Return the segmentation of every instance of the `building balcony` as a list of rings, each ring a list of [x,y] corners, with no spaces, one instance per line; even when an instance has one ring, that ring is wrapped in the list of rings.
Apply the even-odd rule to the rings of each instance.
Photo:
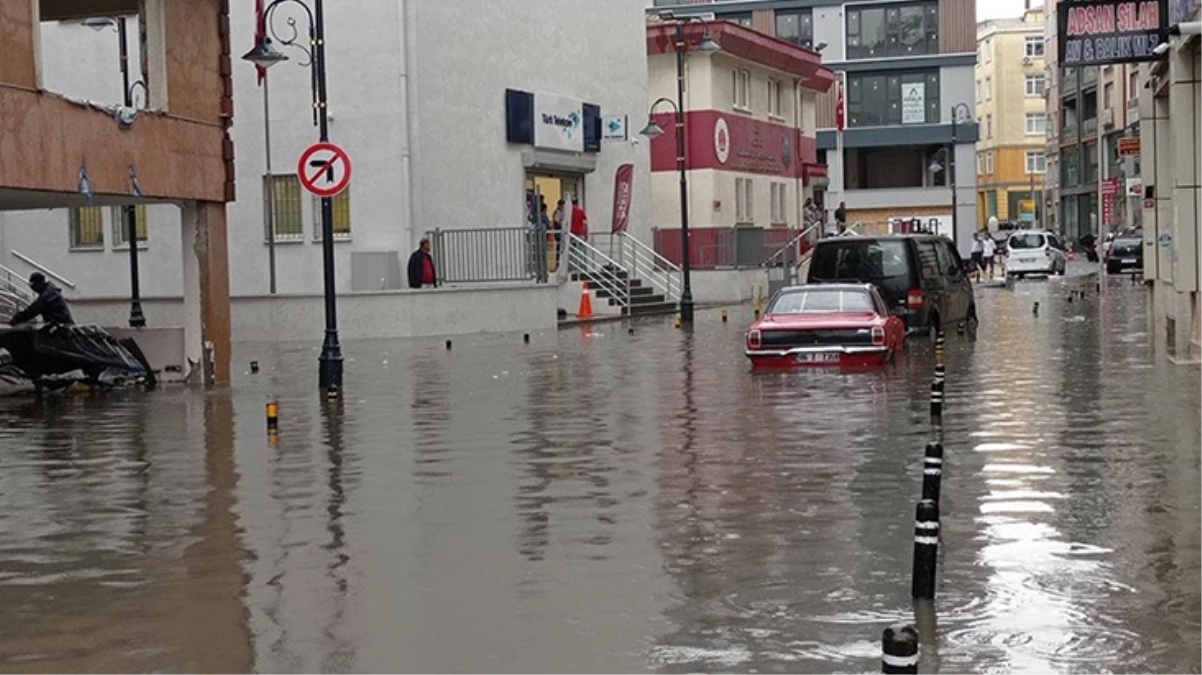
[[[1084,138],[1089,139],[1094,137],[1097,135],[1098,121],[1096,117],[1094,118],[1086,119],[1082,125],[1082,133]]]
[[[1084,67],[1081,79],[1081,84],[1082,88],[1088,87],[1097,84],[1098,78],[1098,67],[1095,66]]]
[[[1078,75],[1076,69],[1068,69],[1063,75],[1060,88],[1062,96],[1074,95],[1078,88]]]
[[[1065,125],[1062,129],[1060,136],[1060,142],[1065,144],[1074,143],[1078,140],[1078,128],[1076,124],[1069,125]]]

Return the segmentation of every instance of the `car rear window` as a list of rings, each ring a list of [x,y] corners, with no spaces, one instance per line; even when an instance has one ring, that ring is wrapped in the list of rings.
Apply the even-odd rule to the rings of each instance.
[[[796,291],[781,294],[768,310],[769,314],[795,314],[849,312],[875,312],[876,308],[869,293],[865,290],[829,289],[814,289],[802,291]]]
[[[1114,246],[1117,248],[1129,248],[1134,247],[1139,248],[1142,244],[1142,238],[1121,237],[1114,240]]]
[[[901,240],[849,240],[826,244],[819,244],[815,251],[809,274],[811,280],[829,281],[836,280],[853,280],[876,281],[909,276],[909,269],[906,242]]]
[[[1013,234],[1009,240],[1008,247],[1013,250],[1034,249],[1042,249],[1046,244],[1046,240],[1045,235],[1038,233]]]

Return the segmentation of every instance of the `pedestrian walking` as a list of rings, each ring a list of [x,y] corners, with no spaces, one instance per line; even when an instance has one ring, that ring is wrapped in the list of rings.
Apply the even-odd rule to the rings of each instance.
[[[982,246],[982,259],[988,273],[990,279],[994,279],[994,268],[997,249],[997,244],[990,233],[987,231],[983,233]]]
[[[412,254],[408,262],[408,279],[410,288],[417,289],[428,286],[434,288],[437,284],[437,272],[430,252],[431,244],[429,238],[422,238],[419,244],[419,248]]]
[[[976,275],[976,280],[980,281],[983,264],[984,244],[982,240],[984,234],[980,231],[974,233],[971,252],[971,257]]]

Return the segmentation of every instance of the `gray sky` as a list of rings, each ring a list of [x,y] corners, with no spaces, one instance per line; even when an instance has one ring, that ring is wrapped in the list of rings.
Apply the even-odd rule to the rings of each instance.
[[[1024,8],[1024,0],[977,0],[977,20],[980,21],[999,18],[1015,18],[1021,16]],[[1039,6],[1043,4],[1041,0],[1033,0],[1032,5]]]

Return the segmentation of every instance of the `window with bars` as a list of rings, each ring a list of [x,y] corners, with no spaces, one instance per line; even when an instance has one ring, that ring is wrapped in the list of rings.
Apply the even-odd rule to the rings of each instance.
[[[349,239],[351,235],[350,189],[348,188],[332,198],[332,227],[335,239]],[[314,241],[322,240],[321,198],[314,197],[312,203]]]
[[[70,249],[75,250],[104,250],[104,208],[96,206],[78,207],[70,209],[69,216]]]
[[[301,186],[298,177],[294,174],[289,175],[280,175],[264,176],[264,204],[268,205],[268,195],[271,195],[274,205],[273,211],[275,235],[276,240],[289,240],[302,239],[304,235],[304,223],[302,213]]]
[[[111,210],[110,219],[112,223],[113,241],[113,247],[125,247],[128,243],[127,235],[128,225],[125,220],[126,212],[124,207],[113,207]],[[135,208],[137,221],[136,226],[137,242],[146,242],[148,238],[148,210],[146,205],[137,205]]]
[[[732,72],[732,90],[733,102],[732,104],[735,109],[749,110],[751,103],[751,74],[749,70],[743,69],[734,69]]]

